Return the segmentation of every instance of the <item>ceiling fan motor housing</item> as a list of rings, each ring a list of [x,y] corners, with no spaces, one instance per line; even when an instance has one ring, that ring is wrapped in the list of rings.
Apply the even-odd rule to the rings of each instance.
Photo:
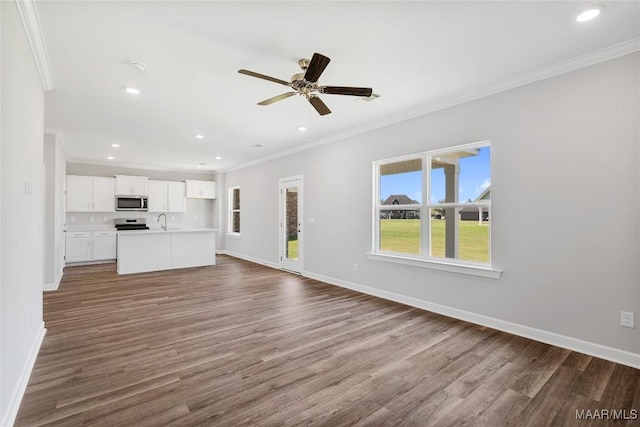
[[[318,83],[310,82],[304,79],[305,73],[296,73],[291,78],[291,87],[299,92],[300,94],[307,95],[311,92],[318,90]]]

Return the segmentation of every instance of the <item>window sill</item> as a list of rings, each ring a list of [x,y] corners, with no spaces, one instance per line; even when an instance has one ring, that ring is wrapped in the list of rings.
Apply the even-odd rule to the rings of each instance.
[[[239,239],[241,238],[241,234],[237,233],[226,233],[226,237],[228,238]]]
[[[368,258],[372,260],[395,263],[400,264],[445,271],[496,279],[500,278],[502,270],[486,266],[467,265],[432,259],[420,259],[397,255],[388,254],[368,253]]]

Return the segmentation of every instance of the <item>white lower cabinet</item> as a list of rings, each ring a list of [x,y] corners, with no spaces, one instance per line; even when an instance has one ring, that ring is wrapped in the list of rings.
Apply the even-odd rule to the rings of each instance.
[[[66,248],[65,259],[66,263],[82,262],[91,260],[91,232],[67,232],[66,237]]]
[[[116,231],[103,231],[101,232],[93,232],[92,259],[95,260],[105,260],[116,259]]]
[[[116,231],[86,231],[84,232],[67,232],[66,237],[66,242],[65,263],[111,260],[116,260]]]

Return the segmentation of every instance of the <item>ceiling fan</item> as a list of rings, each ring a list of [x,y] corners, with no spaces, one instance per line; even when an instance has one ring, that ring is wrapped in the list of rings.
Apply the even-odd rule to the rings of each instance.
[[[320,115],[326,115],[332,112],[317,95],[322,94],[347,95],[351,96],[368,97],[372,95],[372,89],[360,87],[322,86],[318,85],[318,80],[330,61],[330,58],[318,53],[314,53],[311,60],[305,59],[298,60],[298,63],[303,72],[295,74],[291,77],[290,82],[268,76],[243,69],[238,70],[238,73],[274,82],[294,89],[294,91],[285,93],[268,99],[258,103],[258,105],[265,106],[292,96],[298,94],[306,98]]]

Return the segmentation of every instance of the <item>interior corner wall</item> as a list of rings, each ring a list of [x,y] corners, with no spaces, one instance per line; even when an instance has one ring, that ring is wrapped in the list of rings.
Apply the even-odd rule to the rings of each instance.
[[[15,2],[2,1],[0,5],[1,11],[1,124],[0,168],[1,178],[1,224],[0,261],[1,267],[0,296],[0,338],[1,342],[0,425],[10,426],[15,416],[44,332],[42,312],[43,260],[43,176],[44,92],[40,77]]]
[[[64,269],[64,194],[66,161],[62,145],[55,134],[44,134],[44,143],[45,179],[44,181],[45,201],[44,230],[44,290],[56,290]]]
[[[223,251],[225,248],[226,218],[227,201],[226,178],[225,173],[217,173],[216,178],[216,192],[217,202],[214,207],[214,228],[218,230],[216,234],[216,251]]]
[[[43,283],[45,284],[55,283],[55,199],[56,195],[55,180],[55,135],[45,134],[43,147],[45,168],[44,189],[45,194],[44,205],[44,260]]]
[[[65,233],[64,229],[65,221],[65,199],[66,177],[66,157],[62,143],[56,135],[55,164],[55,190],[56,194],[55,199],[55,219],[54,223],[55,229],[55,243],[54,254],[55,258],[54,267],[54,272],[56,275],[55,287],[57,287],[62,276],[65,263],[64,257],[65,255]]]
[[[637,52],[591,66],[308,150],[226,173],[226,187],[241,186],[242,237],[225,239],[227,252],[269,264],[278,264],[278,178],[304,175],[304,263],[306,274],[329,278],[334,281],[365,286],[373,290],[497,320],[509,324],[613,349],[640,359],[640,330],[620,327],[620,310],[640,313],[639,270],[640,160],[639,56]],[[371,260],[366,257],[372,246],[372,161],[483,140],[492,140],[492,256],[494,265],[504,271],[499,280]]]

